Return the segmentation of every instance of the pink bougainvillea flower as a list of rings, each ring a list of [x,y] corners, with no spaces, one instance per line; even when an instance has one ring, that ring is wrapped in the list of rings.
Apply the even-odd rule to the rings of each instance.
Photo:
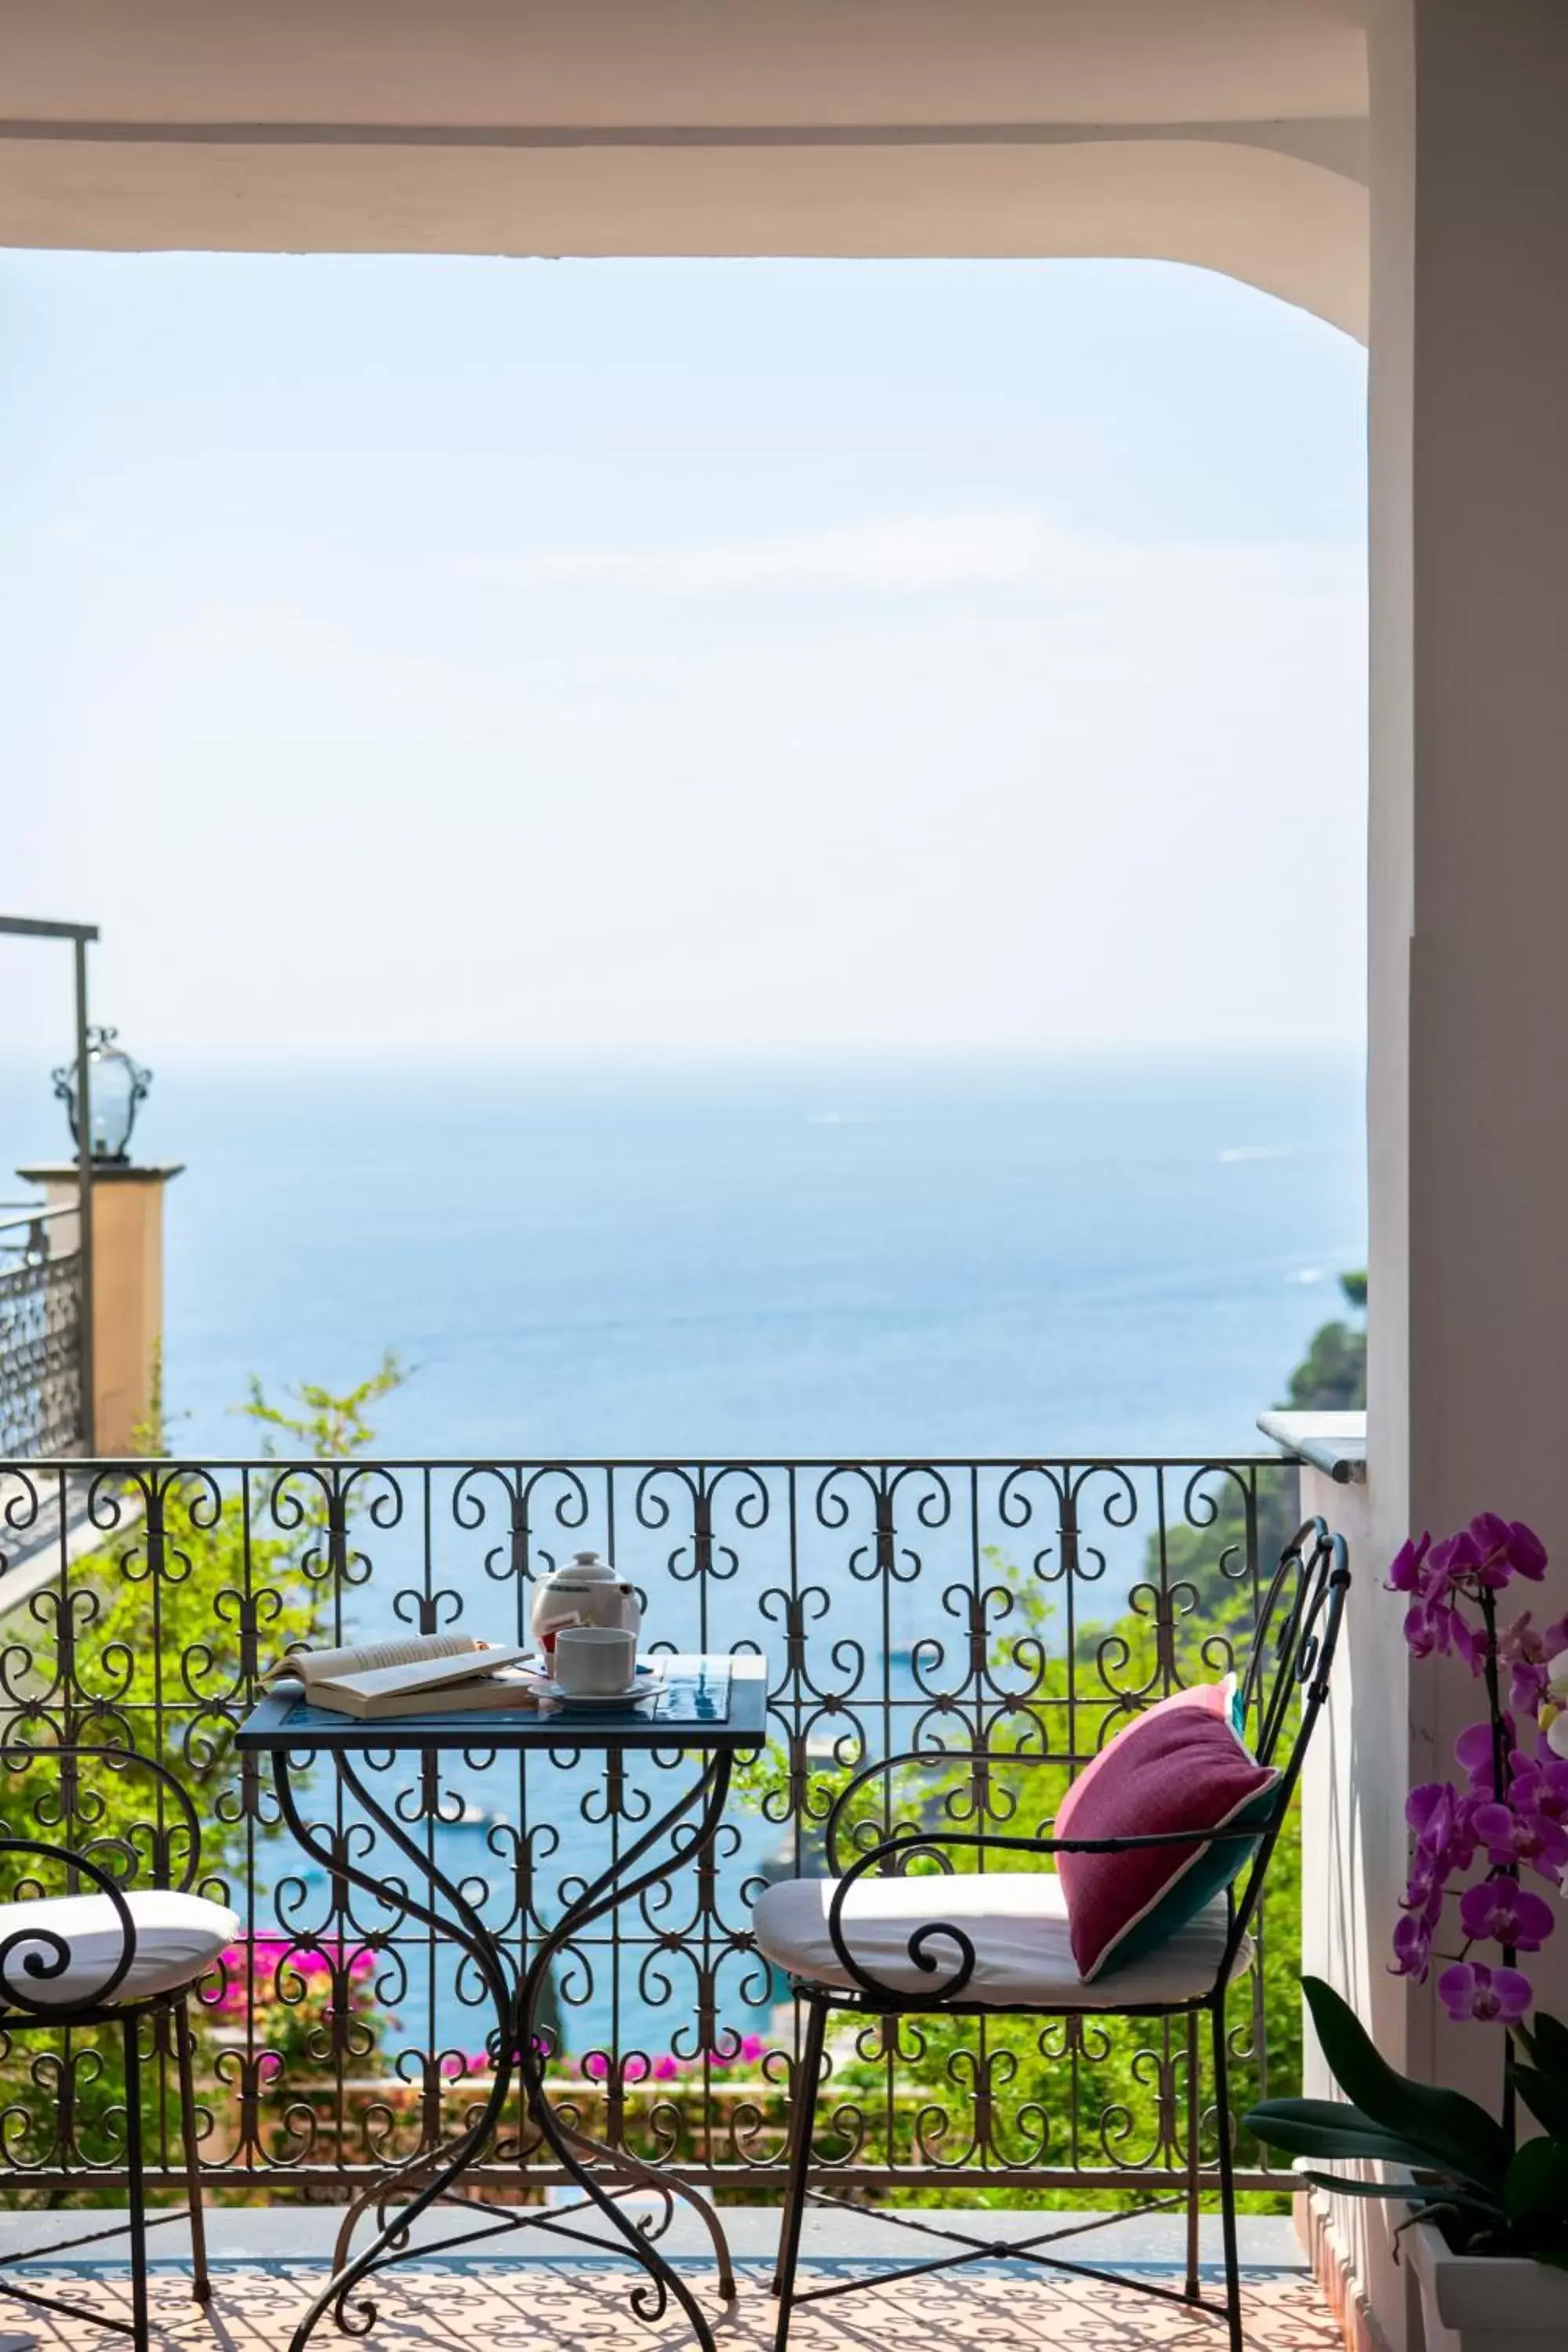
[[[604,2081],[607,2079],[610,2072],[609,2061],[605,2053],[598,2051],[589,2051],[581,2060],[581,2071],[587,2079],[594,2081]]]
[[[1514,1801],[1481,1803],[1475,1808],[1473,1818],[1477,1837],[1487,1845],[1490,1861],[1500,1865],[1514,1864],[1532,1868],[1556,1885],[1568,1860],[1568,1829],[1535,1808],[1522,1792]]]
[[[761,2063],[767,2054],[767,2043],[763,2036],[754,2034],[744,2036],[741,2044],[740,2056],[742,2063],[752,2064]]]
[[[1460,1917],[1466,1935],[1472,1939],[1489,1939],[1514,1949],[1538,1949],[1553,1931],[1554,1920],[1550,1905],[1509,1877],[1489,1879],[1468,1888],[1460,1899]]]
[[[653,2062],[652,2072],[654,2079],[660,2081],[669,2081],[679,2078],[683,2070],[680,2063],[672,2053],[664,2053]]]
[[[1431,1547],[1431,1534],[1424,1532],[1418,1540],[1406,1539],[1400,1548],[1390,1568],[1389,1589],[1398,1592],[1415,1594],[1422,1591],[1426,1556]]]
[[[1533,1990],[1529,1979],[1520,1971],[1507,1968],[1492,1969],[1483,1964],[1465,1962],[1448,1967],[1438,1979],[1437,1991],[1451,2017],[1457,2021],[1474,2020],[1511,2022],[1523,2015],[1531,2003]]]

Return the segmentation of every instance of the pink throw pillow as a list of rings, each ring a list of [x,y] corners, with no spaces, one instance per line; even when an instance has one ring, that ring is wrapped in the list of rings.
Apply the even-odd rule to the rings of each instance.
[[[1120,1738],[1131,1728],[1179,1708],[1195,1706],[1228,1721],[1234,1721],[1237,1690],[1237,1676],[1233,1672],[1217,1683],[1201,1685],[1180,1690],[1128,1717],[1075,1780],[1063,1801],[1056,1819],[1055,1834],[1061,1838],[1074,1834],[1069,1824],[1084,1795],[1091,1789]]]
[[[1193,1843],[1097,1854],[1059,1853],[1057,1864],[1068,1910],[1070,1941],[1079,1975],[1089,1982],[1163,1943],[1236,1876],[1256,1847],[1247,1838],[1208,1843],[1214,1832],[1237,1824],[1266,1828],[1281,1775],[1253,1759],[1225,1711],[1188,1703],[1152,1707],[1117,1734],[1074,1788],[1058,1818],[1054,1835],[1082,1840],[1125,1838],[1192,1831]]]

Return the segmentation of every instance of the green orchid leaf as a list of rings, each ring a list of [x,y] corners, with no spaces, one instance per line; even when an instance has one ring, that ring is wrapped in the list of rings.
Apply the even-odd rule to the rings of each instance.
[[[1492,2201],[1458,2195],[1447,2185],[1426,2186],[1391,2182],[1372,2182],[1346,2179],[1302,2166],[1293,2167],[1294,2179],[1344,2196],[1404,2203],[1422,2210],[1437,2206],[1496,2223],[1501,2217],[1501,2209]]]
[[[1549,2013],[1538,2010],[1535,2013],[1531,2032],[1531,2055],[1537,2067],[1568,2091],[1568,2028]]]
[[[1542,2138],[1526,2142],[1514,2156],[1507,2175],[1504,2195],[1505,2209],[1510,2221],[1516,2226],[1546,2223],[1562,2227],[1568,2220],[1568,2144],[1554,2139]]]
[[[1531,2066],[1513,2061],[1508,2065],[1508,2076],[1529,2112],[1554,2141],[1568,2142],[1568,2081],[1560,2081]]]
[[[1343,2157],[1347,2161],[1382,2159],[1389,2164],[1408,2164],[1414,2171],[1432,2171],[1432,2154],[1395,2131],[1390,2131],[1337,2098],[1267,2098],[1243,2118],[1244,2127],[1269,2145],[1303,2157]],[[1442,2163],[1437,2171],[1451,2172],[1454,2167]]]
[[[1381,2055],[1346,2002],[1323,1980],[1307,1976],[1301,1983],[1324,2054],[1336,2081],[1371,2121],[1422,2151],[1420,2161],[1500,2193],[1510,2152],[1500,2125],[1485,2108],[1460,2094],[1400,2075]]]
[[[1349,2160],[1394,2162],[1414,2170],[1437,2170],[1447,2177],[1470,2181],[1471,2174],[1434,2158],[1428,2148],[1383,2127],[1357,2109],[1344,2103],[1305,2098],[1283,2098],[1262,2103],[1245,2116],[1243,2126],[1268,2145],[1295,2155]]]

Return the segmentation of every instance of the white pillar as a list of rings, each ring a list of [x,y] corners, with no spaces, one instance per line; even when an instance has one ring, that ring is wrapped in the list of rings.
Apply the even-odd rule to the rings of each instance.
[[[1440,2025],[1434,1996],[1382,1973],[1405,1850],[1398,1803],[1410,1781],[1447,1772],[1454,1729],[1479,1711],[1469,1677],[1405,1668],[1396,1601],[1377,1588],[1389,1556],[1409,1528],[1446,1531],[1484,1507],[1532,1520],[1556,1557],[1547,1608],[1568,1607],[1568,10],[1562,0],[1381,0],[1373,39],[1372,640],[1369,1465],[1347,1664],[1315,1790],[1312,1834],[1331,1890],[1316,1952],[1362,2007],[1389,2057],[1480,2093],[1495,2086],[1496,2035]],[[1335,2225],[1388,2337],[1405,2340],[1405,2290],[1373,2209],[1341,2210]]]

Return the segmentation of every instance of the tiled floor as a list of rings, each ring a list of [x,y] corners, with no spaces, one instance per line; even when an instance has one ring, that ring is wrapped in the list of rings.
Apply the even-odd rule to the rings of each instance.
[[[922,2352],[1005,2352],[1045,2347],[1059,2352],[1224,2352],[1225,2332],[1217,2322],[1129,2290],[988,2266],[843,2296],[795,2315],[790,2352],[906,2352],[918,2341]],[[491,2261],[466,2265],[431,2262],[416,2264],[380,2284],[378,2325],[368,2342],[390,2352],[605,2352],[605,2347],[674,2347],[690,2341],[679,2311],[647,2330],[628,2312],[626,2275],[603,2263],[517,2267]],[[321,2273],[306,2265],[261,2264],[221,2270],[216,2300],[205,2312],[190,2302],[183,2278],[173,2270],[153,2274],[154,2343],[174,2352],[282,2352]],[[1248,2352],[1338,2352],[1340,2335],[1310,2282],[1297,2273],[1253,2279],[1246,2289]],[[79,2323],[11,2307],[0,2306],[0,2348],[32,2347],[40,2352],[102,2352],[116,2340]],[[763,2352],[771,2345],[775,2310],[763,2269],[746,2267],[738,2308],[719,2339],[738,2352]],[[95,2309],[128,2317],[128,2302],[119,2277],[78,2272],[35,2281]],[[325,2347],[348,2344],[328,2320],[312,2341]],[[802,2274],[802,2286],[848,2274],[836,2266],[831,2273]]]

